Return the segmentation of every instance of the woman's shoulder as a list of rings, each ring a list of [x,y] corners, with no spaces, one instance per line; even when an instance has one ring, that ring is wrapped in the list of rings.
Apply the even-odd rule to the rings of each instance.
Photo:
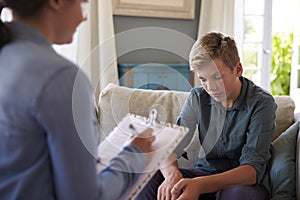
[[[41,33],[39,33],[34,27],[27,24],[20,22],[11,22],[6,24],[12,32],[12,41],[8,44],[2,49],[2,53],[6,54],[7,60],[11,60],[15,64],[22,65],[28,70],[34,70],[39,71],[39,69],[43,69],[43,72],[48,73],[51,71],[61,70],[62,67],[78,68],[76,64],[67,59],[56,52],[52,46]]]

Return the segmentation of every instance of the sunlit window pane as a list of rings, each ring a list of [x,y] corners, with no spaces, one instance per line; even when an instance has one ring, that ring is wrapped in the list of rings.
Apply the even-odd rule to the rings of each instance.
[[[246,15],[263,15],[264,13],[264,1],[262,0],[245,0],[244,3],[244,11]]]
[[[300,65],[300,46],[298,46],[298,65]],[[299,39],[299,41],[300,41],[300,40]]]
[[[263,38],[263,17],[261,16],[245,16],[244,19],[244,41],[247,42],[262,42]]]
[[[244,72],[244,76],[251,80],[256,84],[259,85],[261,84],[260,79],[261,74],[260,71],[254,70],[245,70]]]
[[[253,68],[254,67],[258,67],[259,65],[258,61],[259,63],[261,48],[262,50],[261,44],[249,43],[247,44],[246,42],[243,47],[243,62],[245,67]]]

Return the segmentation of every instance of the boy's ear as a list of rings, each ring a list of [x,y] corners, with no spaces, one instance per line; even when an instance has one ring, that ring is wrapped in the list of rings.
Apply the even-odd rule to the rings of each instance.
[[[237,77],[238,77],[242,76],[243,70],[243,69],[242,65],[239,61],[236,65],[234,70]]]
[[[55,10],[58,10],[59,9],[61,5],[59,4],[61,4],[61,0],[49,0],[49,3],[48,3],[51,8]]]

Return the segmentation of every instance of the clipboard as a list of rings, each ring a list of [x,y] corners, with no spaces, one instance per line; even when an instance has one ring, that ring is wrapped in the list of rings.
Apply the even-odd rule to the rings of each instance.
[[[147,154],[149,161],[146,167],[140,172],[134,172],[140,174],[137,180],[132,186],[128,187],[125,193],[120,199],[128,200],[135,199],[135,198],[155,173],[156,171],[160,169],[167,160],[171,154],[182,140],[188,132],[188,128],[181,126],[171,124],[167,123],[161,123],[157,121],[157,110],[153,109],[149,112],[149,117],[145,117],[128,113],[118,124],[108,136],[100,143],[98,147],[99,157],[99,162],[97,168],[97,172],[104,170],[108,166],[111,159],[117,155],[128,142],[132,136],[132,131],[129,125],[133,125],[137,131],[137,132],[141,132],[150,126],[153,130],[153,135],[155,135],[155,140],[153,143],[153,147],[154,151]]]

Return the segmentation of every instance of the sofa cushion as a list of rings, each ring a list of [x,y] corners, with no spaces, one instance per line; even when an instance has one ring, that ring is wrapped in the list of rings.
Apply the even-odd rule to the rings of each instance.
[[[149,90],[135,89],[119,86],[113,84],[109,84],[100,94],[98,107],[99,109],[99,113],[100,129],[101,137],[105,137],[108,133],[112,131],[119,121],[128,113],[136,114],[145,117],[149,116],[149,111],[154,108],[158,110],[157,117],[158,121],[174,124],[183,104],[189,93],[187,92],[170,91],[156,90]]]
[[[274,150],[271,161],[270,174],[270,184],[272,196],[272,200],[290,199],[289,200],[295,199],[296,195],[296,152],[296,145],[300,122],[296,122],[291,126],[275,140],[272,142]]]
[[[295,106],[294,102],[291,97],[287,96],[274,96],[275,101],[278,107],[277,106],[276,115],[276,129],[272,136],[272,140],[274,140],[294,122],[294,114]]]

